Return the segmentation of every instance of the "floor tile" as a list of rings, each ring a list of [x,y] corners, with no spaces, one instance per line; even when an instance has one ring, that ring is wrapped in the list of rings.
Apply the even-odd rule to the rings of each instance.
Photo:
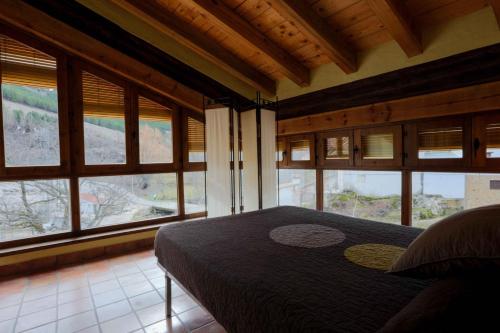
[[[204,326],[200,328],[193,331],[192,333],[226,333],[226,331],[220,324],[216,322],[211,322],[213,323]]]
[[[165,277],[161,276],[159,277],[153,278],[149,280],[152,285],[157,289],[164,288],[165,286]]]
[[[90,311],[82,313],[76,315],[59,320],[57,330],[59,332],[69,333],[76,332],[83,329],[97,324],[97,320],[94,311]]]
[[[16,293],[14,294],[2,296],[0,298],[0,309],[6,307],[19,304],[21,303],[23,296],[23,294],[21,293]]]
[[[59,306],[58,307],[58,319],[60,319],[78,314],[93,309],[93,304],[91,298],[83,298],[85,299],[80,299],[76,301],[63,304]]]
[[[57,323],[55,322],[53,322],[48,324],[31,329],[27,331],[21,332],[24,333],[56,333],[57,327]]]
[[[28,288],[26,292],[25,291],[24,301],[28,301],[37,299],[56,294],[57,292],[57,285],[49,285],[47,286],[31,288]]]
[[[156,267],[157,268],[153,268],[145,270],[143,272],[146,277],[150,279],[152,278],[159,277],[165,277],[165,274],[160,268]]]
[[[138,267],[134,266],[130,266],[128,267],[118,268],[114,268],[114,272],[117,277],[118,275],[118,277],[141,272]]]
[[[117,289],[107,292],[103,293],[93,296],[94,302],[95,302],[95,306],[98,307],[118,301],[122,300],[126,298],[126,296],[122,290],[121,289]]]
[[[133,284],[142,283],[147,283],[148,281],[145,276],[141,273],[134,273],[136,274],[132,274],[124,276],[118,278],[119,281],[122,286],[125,286]]]
[[[76,333],[100,333],[100,330],[98,325],[96,325],[79,331]]]
[[[165,319],[165,307],[164,303],[161,303],[138,311],[136,312],[140,320],[144,327]]]
[[[15,306],[11,306],[0,309],[0,322],[7,320],[16,318],[17,317],[20,306],[21,305],[13,305]]]
[[[127,296],[128,297],[133,297],[154,290],[153,286],[148,282],[142,282],[144,283],[139,283],[126,286],[124,289]]]
[[[21,307],[20,316],[26,315],[32,313],[41,311],[50,308],[55,307],[57,304],[57,300],[56,295],[53,295],[41,298],[31,301],[24,301]]]
[[[184,312],[178,315],[178,317],[184,325],[188,330],[194,330],[201,327],[206,325],[214,321],[214,318],[205,310],[198,306],[194,308]]]
[[[116,333],[118,332],[123,333],[127,333],[132,332],[141,328],[141,326],[134,313],[127,314],[128,315],[111,320],[100,324],[101,329],[102,333]]]
[[[186,295],[182,295],[172,299],[172,308],[175,313],[178,314],[198,306],[198,304],[188,296]]]
[[[86,298],[90,297],[90,292],[88,287],[83,287],[85,288],[77,289],[61,293],[59,293],[58,298],[58,304],[62,304],[75,301]]]
[[[18,318],[15,330],[17,332],[21,332],[33,328],[55,321],[57,318],[57,313],[56,308],[53,308],[34,313],[24,316]]]
[[[129,299],[130,302],[134,310],[139,310],[156,304],[163,303],[163,299],[160,296],[157,291],[152,291],[147,293],[136,296]]]
[[[13,332],[16,321],[13,319],[14,320],[9,320],[1,322],[0,323],[0,332],[5,333],[9,333]]]
[[[60,282],[59,285],[58,292],[61,293],[78,289],[84,288],[88,286],[88,282],[87,278],[80,278],[78,279],[74,279]]]
[[[95,295],[101,293],[121,288],[117,280],[113,279],[114,280],[110,280],[94,284],[91,285],[91,289],[93,294]]]
[[[188,331],[183,327],[183,326],[179,320],[174,316],[174,317],[170,318],[167,320],[163,320],[159,322],[146,327],[145,328],[146,333],[183,333]]]
[[[132,309],[129,304],[128,300],[125,300],[107,305],[96,309],[97,314],[99,322],[104,322],[115,318],[120,317],[132,312]]]
[[[105,271],[107,272],[93,272],[87,273],[87,275],[88,279],[91,284],[95,284],[100,282],[104,282],[110,280],[115,279],[116,277],[113,272],[109,271]]]

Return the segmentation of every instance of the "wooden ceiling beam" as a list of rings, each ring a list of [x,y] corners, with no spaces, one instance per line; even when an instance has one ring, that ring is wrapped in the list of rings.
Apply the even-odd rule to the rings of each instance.
[[[189,0],[188,2],[200,11],[211,21],[231,36],[236,36],[244,42],[251,44],[270,59],[279,69],[281,73],[300,86],[307,86],[310,82],[310,70],[302,64],[286,51],[281,48],[274,42],[259,31],[220,0]]]
[[[289,21],[294,23],[302,28],[317,41],[329,58],[333,61],[347,74],[353,73],[357,70],[356,55],[355,51],[343,41],[340,37],[336,35],[331,26],[310,7],[306,1],[276,0],[268,0],[268,3],[284,18]]]
[[[496,17],[499,26],[500,28],[500,0],[489,0],[489,3],[491,7],[492,7]]]
[[[389,33],[400,46],[409,58],[410,57],[421,54],[423,50],[419,35],[412,25],[411,21],[403,2],[394,0],[366,0],[381,22],[382,22]]]
[[[170,13],[163,7],[154,1],[132,0],[110,0],[115,4],[128,12],[144,21],[160,32],[170,37],[220,67],[224,69],[239,79],[259,90],[272,95],[276,94],[276,82],[240,59],[229,51],[218,44],[211,41],[200,31],[192,26],[184,22],[176,16]]]
[[[183,106],[201,112],[203,111],[203,95],[181,84],[136,60],[51,17],[20,0],[1,0],[0,5],[0,20],[19,29],[30,33],[72,54],[120,75],[136,83],[144,86],[169,98]]]

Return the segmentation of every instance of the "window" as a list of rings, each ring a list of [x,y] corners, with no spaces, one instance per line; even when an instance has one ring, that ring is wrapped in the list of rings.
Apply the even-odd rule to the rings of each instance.
[[[457,127],[435,128],[425,129],[418,132],[418,159],[437,159],[450,158],[452,159],[463,158],[463,128],[458,126]]]
[[[311,169],[303,170],[305,169],[282,169],[277,170],[279,205],[290,205],[313,209],[316,209],[316,171]]]
[[[84,130],[85,165],[92,165],[115,164],[126,164],[125,116],[125,109],[124,90],[123,88],[98,77],[83,70],[82,77]]]
[[[462,210],[500,203],[500,174],[458,173],[428,172],[416,172],[412,174],[412,187],[413,191],[412,208],[412,225],[416,227],[425,228],[444,218]]]
[[[330,132],[318,134],[318,165],[326,167],[339,167],[352,166],[353,162],[352,149],[353,151],[352,131],[337,131],[339,130]]]
[[[178,214],[177,195],[177,178],[174,173],[166,174],[152,174],[117,176],[93,177],[81,178],[79,184],[80,212],[82,229],[94,228],[171,216]]]
[[[284,140],[277,140],[277,144],[276,159],[277,162],[282,162],[284,161],[285,147],[286,145]]]
[[[38,166],[60,166],[60,153],[58,103],[57,84],[57,60],[53,57],[3,35],[0,35],[0,62],[3,124],[5,155],[5,163],[7,167]]]
[[[285,149],[281,155],[283,160],[278,162],[280,166],[292,167],[299,168],[309,168],[315,166],[315,139],[314,135],[297,135],[278,139],[278,148],[280,148],[279,144],[281,141]]]
[[[385,127],[379,127],[355,130],[355,139],[356,165],[361,166],[384,167],[394,167],[401,166],[402,162],[402,130],[401,126],[389,126]]]
[[[196,172],[184,172],[183,176],[184,180],[184,190],[185,212],[187,214],[202,212],[206,211],[205,202],[205,171],[198,171]]]
[[[187,139],[188,159],[189,163],[205,162],[205,140],[204,136],[205,134],[204,123],[195,119],[191,117],[187,117],[187,131],[188,141]]]
[[[42,180],[10,181],[0,182],[0,241],[8,241],[17,239],[34,237],[70,231],[71,229],[71,218],[69,184],[68,180],[64,179],[58,179],[54,180]]]
[[[398,224],[401,224],[401,172],[375,171],[326,170],[324,170],[323,175],[324,190],[323,195],[323,210],[329,212],[365,219]]]
[[[140,163],[173,163],[173,143],[172,120],[172,113],[170,109],[164,106],[143,97],[139,96],[138,102],[139,112],[139,137],[140,159]]]
[[[486,158],[493,159],[500,158],[500,123],[491,123],[486,125]]]
[[[290,141],[291,160],[294,161],[309,161],[311,158],[311,153],[309,143],[309,141],[305,140],[299,140],[295,141]]]

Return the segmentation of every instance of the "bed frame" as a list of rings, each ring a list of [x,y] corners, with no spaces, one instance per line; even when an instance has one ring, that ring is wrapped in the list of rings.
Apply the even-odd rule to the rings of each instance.
[[[158,267],[165,273],[165,310],[166,318],[172,318],[172,280],[189,296],[202,308],[208,313],[210,313],[197,299],[197,298],[192,295],[182,284],[159,263],[157,263]]]

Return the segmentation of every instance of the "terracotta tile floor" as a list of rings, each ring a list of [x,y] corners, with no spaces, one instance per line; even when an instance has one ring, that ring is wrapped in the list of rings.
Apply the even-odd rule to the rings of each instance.
[[[0,282],[0,333],[20,332],[33,333],[68,333],[77,332],[84,333],[133,332],[160,333],[167,332],[224,333],[224,329],[214,321],[213,317],[199,306],[174,283],[172,287],[173,293],[173,311],[175,316],[166,321],[164,306],[164,290],[165,282],[163,272],[156,266],[156,259],[150,250],[140,253],[107,259],[61,269],[54,271],[8,280]]]

